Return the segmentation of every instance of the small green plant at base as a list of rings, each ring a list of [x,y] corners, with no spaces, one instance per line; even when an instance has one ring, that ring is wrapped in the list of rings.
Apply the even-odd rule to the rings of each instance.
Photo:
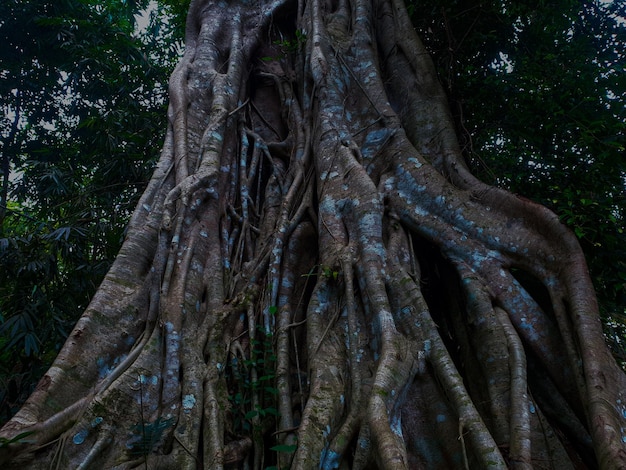
[[[275,426],[276,420],[280,415],[277,406],[277,401],[279,392],[276,386],[276,354],[274,350],[274,338],[272,334],[267,334],[259,324],[256,328],[256,334],[250,342],[249,354],[242,361],[235,357],[230,361],[227,371],[230,392],[228,398],[231,405],[232,429],[232,434],[250,436],[259,446],[263,447],[263,434]],[[278,444],[268,449],[273,452],[291,453],[295,451],[296,446]],[[267,309],[271,315],[277,314],[277,306],[271,306]],[[266,470],[277,467],[268,466]]]

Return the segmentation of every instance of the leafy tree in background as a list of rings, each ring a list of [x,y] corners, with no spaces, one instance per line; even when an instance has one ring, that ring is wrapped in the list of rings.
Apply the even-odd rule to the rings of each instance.
[[[555,211],[576,234],[585,252],[599,299],[607,333],[615,355],[626,365],[626,229],[625,225],[626,137],[626,26],[626,2],[571,1],[519,2],[426,1],[410,5],[414,21],[435,61],[440,76],[446,88],[466,159],[481,179],[542,203]]]
[[[56,354],[112,262],[122,241],[125,224],[150,174],[162,141],[167,81],[178,52],[177,33],[167,20],[167,8],[152,9],[149,23],[141,31],[137,26],[137,15],[146,9],[148,2],[92,1],[76,0],[27,2],[10,0],[0,3],[0,104],[2,108],[0,162],[0,412],[5,420],[29,393]]]

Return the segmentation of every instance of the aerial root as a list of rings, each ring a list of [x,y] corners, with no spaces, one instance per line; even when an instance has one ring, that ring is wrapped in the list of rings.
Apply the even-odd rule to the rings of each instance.
[[[310,384],[309,394],[298,432],[298,447],[294,456],[292,468],[303,470],[317,466],[319,462],[325,460],[329,442],[336,427],[345,410],[345,402],[336,399],[344,393],[348,375],[346,359],[346,348],[341,332],[344,331],[343,319],[339,316],[333,326],[325,333],[327,324],[335,317],[340,306],[331,301],[333,288],[330,280],[324,276],[319,276],[307,310],[307,343],[309,363]]]
[[[472,394],[482,413],[490,417],[491,433],[498,444],[508,443],[510,436],[510,425],[507,413],[502,411],[510,409],[510,374],[508,344],[502,327],[494,309],[494,301],[492,293],[485,282],[464,263],[457,263],[454,267],[460,278],[459,296],[465,304],[456,308],[452,323],[453,334],[460,344],[459,356],[465,358],[466,371],[473,371],[481,377],[493,377],[493,380],[478,380],[476,384],[470,384]]]
[[[492,436],[482,419],[470,395],[464,385],[464,381],[453,361],[440,335],[438,326],[433,321],[428,306],[424,300],[418,282],[411,277],[397,261],[389,259],[390,271],[388,285],[397,311],[411,318],[403,320],[402,324],[416,328],[411,335],[419,340],[420,350],[417,356],[429,364],[444,393],[459,419],[464,431],[463,444],[470,447],[473,455],[484,469],[493,465],[500,469],[505,467],[504,460]],[[418,372],[426,372],[425,365],[418,363]]]
[[[464,428],[468,430],[468,441],[471,445],[474,454],[482,468],[505,468],[506,464],[491,434],[484,423],[464,385],[463,380],[452,360],[434,324],[431,324],[431,332],[432,352],[430,356],[435,373],[446,395],[456,410],[459,417],[463,417]]]
[[[222,468],[224,461],[223,445],[224,437],[224,423],[222,410],[226,403],[219,391],[221,378],[215,368],[211,368],[204,381],[203,387],[204,395],[202,400],[204,404],[203,413],[203,424],[204,450],[205,460],[211,462],[210,468]]]
[[[92,464],[96,463],[99,457],[112,442],[112,438],[113,432],[110,426],[105,426],[107,427],[100,429],[99,436],[96,442],[92,447],[88,454],[80,464],[77,468],[77,470],[85,470],[89,468]]]
[[[244,438],[234,441],[229,442],[224,449],[224,462],[226,465],[231,464],[242,461],[249,453],[253,445],[252,439],[248,437],[244,437]]]
[[[509,318],[507,312],[495,306],[496,315],[500,322],[506,336],[509,348],[509,365],[511,373],[510,402],[510,439],[509,458],[514,469],[531,469],[531,447],[530,404],[528,397],[528,387],[526,374],[527,366],[525,354],[522,343]]]
[[[345,388],[349,395],[345,396],[347,412],[340,427],[329,444],[324,461],[320,463],[326,468],[331,468],[343,458],[349,446],[352,442],[361,425],[363,416],[362,403],[362,396],[370,391],[363,382],[362,369],[363,355],[361,351],[363,339],[359,332],[360,326],[357,316],[357,308],[355,304],[355,297],[353,273],[354,269],[354,260],[347,249],[346,254],[342,257],[341,266],[345,288],[345,310],[347,317],[346,341],[350,376]]]
[[[307,222],[298,225],[293,231],[286,248],[278,297],[275,334],[276,354],[276,384],[278,391],[278,409],[280,414],[278,428],[281,434],[279,438],[281,444],[290,446],[296,444],[294,413],[294,400],[302,407],[305,399],[294,391],[302,391],[300,375],[300,367],[298,355],[298,345],[295,331],[300,322],[298,322],[304,315],[302,302],[306,286],[309,282],[311,271],[316,268],[312,265],[314,259],[309,257],[311,239],[315,233],[313,226]],[[288,453],[279,453],[280,464],[289,468],[291,457]],[[297,367],[295,380],[298,386],[292,382],[293,366]],[[312,266],[306,266],[309,259]]]

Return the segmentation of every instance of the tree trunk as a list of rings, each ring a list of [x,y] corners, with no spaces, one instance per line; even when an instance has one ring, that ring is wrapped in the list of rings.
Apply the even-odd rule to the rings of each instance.
[[[415,34],[401,0],[222,1],[196,0],[189,9],[185,54],[170,80],[169,125],[160,162],[128,228],[128,234],[117,260],[56,360],[22,410],[3,428],[0,454],[6,468],[325,468],[626,468],[626,380],[605,346],[592,286],[577,240],[548,209],[477,181],[463,164],[443,93],[427,53]]]

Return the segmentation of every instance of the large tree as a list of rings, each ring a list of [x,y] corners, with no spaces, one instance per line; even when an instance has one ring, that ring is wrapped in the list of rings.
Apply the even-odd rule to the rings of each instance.
[[[2,430],[1,462],[13,468],[133,468],[422,468],[626,468],[626,378],[605,345],[592,286],[577,238],[546,208],[476,180],[461,157],[447,102],[428,54],[415,33],[401,0],[276,1],[264,2],[195,0],[189,9],[184,56],[170,79],[169,123],[160,162],[129,224],[126,239],[109,273],[57,358],[21,411]]]

